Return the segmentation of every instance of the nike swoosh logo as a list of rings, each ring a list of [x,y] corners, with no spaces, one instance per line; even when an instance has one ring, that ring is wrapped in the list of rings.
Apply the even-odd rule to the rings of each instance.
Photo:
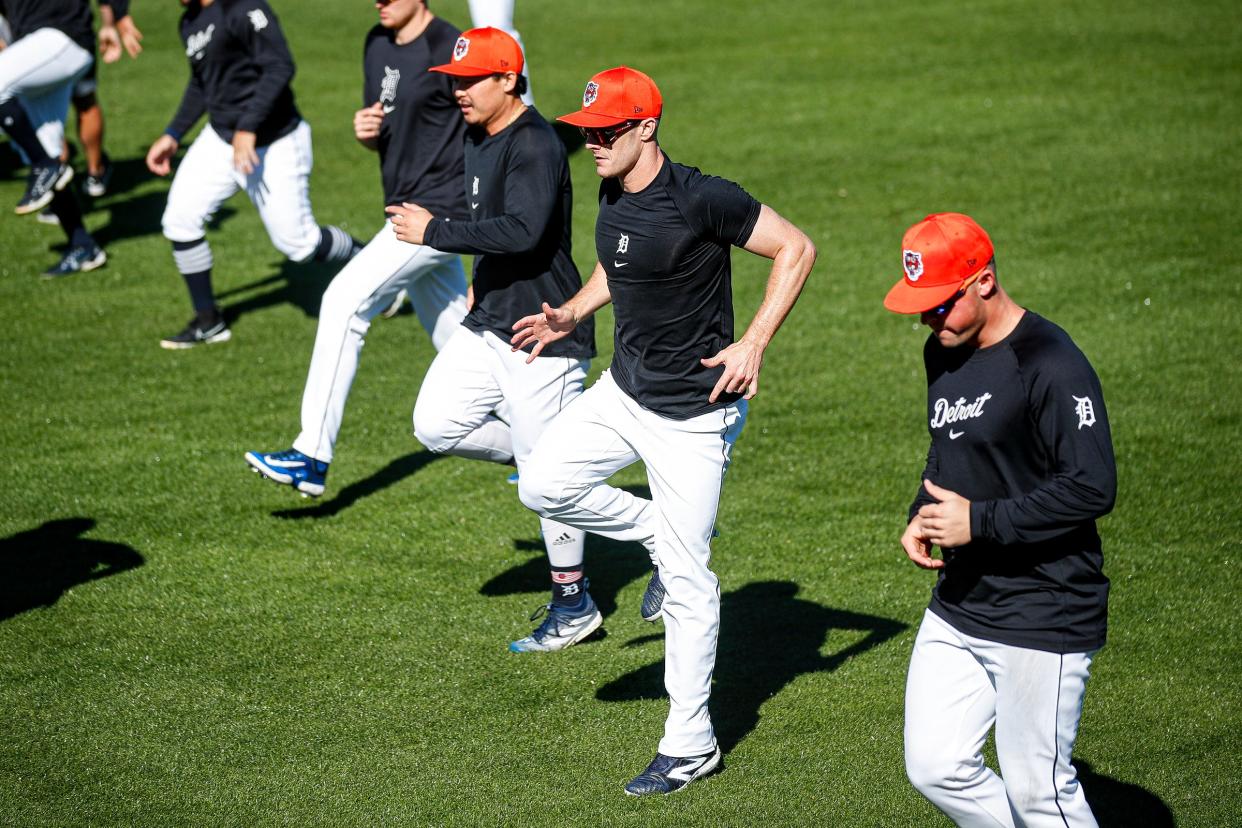
[[[629,262],[619,262],[614,259],[614,268],[622,268],[628,266]]]
[[[473,202],[473,200],[470,204],[472,209],[477,209],[478,207],[478,202]]]
[[[273,458],[265,458],[264,461],[270,466],[281,468],[294,469],[303,467],[307,464],[303,461],[292,461],[280,460]]]
[[[955,432],[950,428],[949,434],[950,440],[955,440],[964,435],[965,432]]]
[[[384,113],[387,114],[392,112],[395,110],[395,106],[391,105],[384,105],[383,108]]]

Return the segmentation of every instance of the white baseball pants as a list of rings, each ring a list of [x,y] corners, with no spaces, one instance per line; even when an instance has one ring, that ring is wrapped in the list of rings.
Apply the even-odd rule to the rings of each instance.
[[[1092,653],[1060,654],[1012,646],[967,636],[928,609],[918,632],[909,668],[905,704],[905,757],[907,774],[917,789],[959,826],[1026,828],[1097,826],[1071,761]],[[982,748],[993,725],[1001,777],[984,764]]]
[[[417,315],[437,350],[441,349],[458,328],[466,312],[466,280],[459,256],[421,245],[410,244],[396,239],[390,222],[386,222],[365,247],[332,279],[321,300],[317,332],[302,402],[300,434],[293,444],[294,449],[324,462],[330,462],[366,334],[374,317],[390,306],[402,289],[406,290]]]
[[[732,450],[745,422],[747,405],[744,400],[687,420],[674,420],[649,411],[623,392],[607,372],[555,421],[540,440],[519,480],[521,500],[540,514],[616,540],[648,543],[654,538],[655,559],[667,593],[663,608],[665,631],[665,683],[671,706],[658,752],[675,757],[702,755],[717,748],[708,708],[720,616],[719,582],[709,567],[711,538],[716,521],[722,484]],[[605,483],[610,476],[640,459],[646,464],[652,500],[643,499]]]
[[[310,260],[319,244],[320,230],[314,217],[309,196],[309,179],[313,163],[311,127],[302,120],[293,131],[268,145],[255,149],[260,163],[249,176],[234,169],[232,146],[221,138],[209,124],[205,125],[177,168],[169,193],[162,223],[165,238],[175,242],[191,242],[205,237],[205,227],[222,203],[238,191],[243,189],[257,209],[274,246],[295,263]]]
[[[0,51],[0,103],[19,97],[45,151],[53,159],[59,158],[63,149],[64,125],[74,85],[87,71],[94,60],[93,56],[57,29],[43,28],[29,34]]]
[[[532,448],[554,418],[582,394],[590,360],[541,356],[528,365],[526,352],[513,352],[509,343],[490,332],[478,333],[460,325],[431,363],[418,395],[413,420],[416,439],[432,452],[502,463],[512,460],[523,478]],[[541,515],[541,527],[553,566],[563,557],[582,561],[583,532]]]

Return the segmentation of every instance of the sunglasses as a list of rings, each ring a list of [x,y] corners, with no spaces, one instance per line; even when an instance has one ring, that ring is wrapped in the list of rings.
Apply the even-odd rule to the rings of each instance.
[[[579,130],[588,144],[597,145],[609,149],[619,137],[641,124],[642,120],[630,120],[614,126],[598,128],[579,127]]]
[[[933,315],[940,317],[946,316],[952,309],[956,302],[966,294],[968,288],[981,277],[986,270],[986,268],[967,280],[957,292],[945,302],[929,311]]]

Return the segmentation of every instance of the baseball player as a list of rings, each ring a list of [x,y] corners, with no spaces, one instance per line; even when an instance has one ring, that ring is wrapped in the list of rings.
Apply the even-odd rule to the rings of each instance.
[[[163,348],[180,349],[226,341],[232,336],[215,302],[211,279],[213,257],[205,235],[205,225],[225,200],[243,188],[257,209],[274,246],[293,261],[348,261],[362,245],[336,226],[319,226],[314,219],[308,191],[312,160],[311,130],[297,109],[290,83],[296,69],[276,16],[266,0],[180,0],[185,9],[179,29],[190,66],[190,78],[180,106],[166,130],[151,146],[146,157],[147,167],[158,176],[168,175],[183,136],[206,113],[209,120],[184,156],[172,183],[162,221],[164,235],[172,244],[174,261],[186,284],[195,315],[183,330],[160,341]]]
[[[67,186],[73,177],[73,169],[60,159],[64,144],[64,125],[72,89],[94,64],[94,37],[88,0],[4,0],[3,10],[12,29],[12,42],[0,52],[0,124],[31,165],[26,190],[15,211],[19,214],[37,213],[47,207],[55,214],[70,244],[61,261],[43,275],[56,277],[93,270],[106,264],[106,254],[85,228],[77,199]],[[105,20],[98,37],[106,51],[121,38],[116,28]],[[100,5],[109,6],[117,21],[127,19],[128,0],[111,0]]]
[[[317,334],[302,404],[302,430],[290,450],[274,453],[248,452],[245,459],[258,473],[312,496],[321,495],[365,336],[374,317],[389,307],[403,290],[438,350],[459,327],[466,312],[466,281],[459,257],[427,245],[408,244],[398,239],[387,221],[360,253],[335,277],[323,296]],[[366,148],[378,152],[386,206],[415,201],[458,223],[469,220],[462,184],[465,124],[459,114],[450,78],[427,70],[450,59],[460,31],[429,11],[424,0],[394,0],[378,7],[380,23],[367,34],[364,52],[363,108],[354,115],[355,138]]]
[[[1108,588],[1095,521],[1113,508],[1117,472],[1101,387],[1092,366],[1063,329],[1012,301],[998,282],[992,243],[982,228],[966,215],[940,212],[910,227],[903,238],[903,275],[883,304],[896,313],[917,314],[932,331],[924,347],[931,442],[923,478],[900,543],[914,565],[940,573],[913,648],[906,689],[905,752],[907,774],[917,789],[960,826],[1096,826],[1071,760],[1088,673],[1094,654],[1105,643]],[[985,766],[982,747],[992,727],[1002,778]],[[942,558],[932,557],[932,546],[940,546]]]
[[[468,0],[469,9],[473,27],[478,28],[497,28],[508,34],[517,42],[525,57],[525,48],[520,34],[514,24],[514,13],[516,0]],[[535,106],[529,78],[529,63],[524,60],[521,73],[525,80],[525,88],[520,97],[523,103],[528,106]]]
[[[549,348],[530,364],[508,344],[513,320],[539,309],[541,297],[552,296],[564,302],[581,287],[581,279],[571,257],[572,187],[565,149],[552,128],[535,109],[521,102],[523,54],[514,38],[495,28],[470,29],[458,39],[449,62],[432,70],[455,77],[455,95],[467,126],[465,169],[471,221],[450,221],[413,203],[388,208],[399,239],[444,250],[474,254],[473,304],[464,321],[435,358],[421,386],[413,414],[416,439],[433,452],[514,464],[521,474],[532,447],[553,417],[580,395],[595,349],[593,324],[582,327]],[[562,566],[563,561],[581,561],[583,532],[553,520],[543,519],[542,532],[552,565],[553,601],[543,609],[551,617],[572,616],[577,637],[588,635],[602,623],[602,615],[585,593],[580,566]],[[532,648],[553,649],[571,642],[531,641]]]
[[[764,351],[796,300],[815,260],[815,249],[804,233],[733,183],[672,162],[657,145],[662,99],[656,84],[645,74],[624,66],[600,72],[587,83],[580,110],[558,119],[582,129],[601,182],[595,238],[598,261],[588,282],[570,301],[516,321],[513,348],[532,347],[532,359],[570,335],[602,305],[613,302],[616,322],[614,359],[608,371],[544,432],[519,480],[520,499],[539,514],[616,540],[641,542],[653,551],[656,570],[648,589],[653,619],[662,613],[666,629],[665,685],[672,703],[656,758],[624,788],[631,795],[667,794],[719,768],[722,759],[707,710],[721,608],[718,580],[708,565],[723,476],[758,382]],[[774,260],[764,301],[743,336],[734,342],[730,255],[732,245]],[[606,484],[610,475],[640,459],[647,465],[651,501]]]

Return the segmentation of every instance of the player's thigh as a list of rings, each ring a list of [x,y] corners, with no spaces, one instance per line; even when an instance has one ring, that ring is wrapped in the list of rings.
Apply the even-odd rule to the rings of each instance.
[[[1020,800],[1041,797],[1054,798],[1053,768],[1058,778],[1073,779],[1073,771],[1069,764],[1079,724],[1092,655],[1081,653],[1061,654],[1002,645],[1004,670],[997,678],[996,748],[1002,774],[1013,798]]]
[[[553,419],[543,431],[520,469],[522,488],[531,494],[554,500],[566,498],[600,483],[639,460],[638,451],[623,436],[618,426],[628,415],[617,395],[619,391],[608,381],[606,372],[593,386],[587,389]]]
[[[566,357],[538,357],[530,363],[526,363],[527,353],[513,351],[508,343],[489,331],[485,337],[501,369],[499,378],[509,414],[515,458],[520,467],[550,423],[582,393],[589,368],[589,360]]]
[[[233,175],[231,146],[223,141],[207,124],[190,146],[177,168],[170,188],[162,222],[165,237],[175,242],[189,242],[202,238],[207,224],[223,202],[237,191],[238,187]]]
[[[407,244],[396,239],[387,221],[354,258],[350,260],[334,278],[325,291],[321,304],[321,314],[355,316],[368,321],[391,305],[401,289],[417,281],[425,274],[450,261],[458,261],[457,257],[425,246]]]
[[[636,446],[647,468],[648,480],[661,524],[672,535],[668,539],[705,555],[716,520],[723,480],[731,458],[732,449],[744,426],[747,407],[743,401],[685,420],[676,420],[650,412],[631,401],[637,427],[626,435]]]
[[[906,684],[904,737],[907,774],[916,786],[935,785],[946,780],[970,778],[982,764],[982,747],[996,717],[996,694],[992,678],[965,638],[941,618],[928,610],[924,615],[913,649]]]
[[[309,183],[313,162],[310,125],[302,120],[294,130],[259,151],[260,163],[253,173],[240,179],[258,211],[273,244],[279,251],[294,261],[299,262],[310,259],[318,246],[320,233],[309,198]]]
[[[93,60],[92,55],[57,29],[44,28],[33,32],[0,51],[0,101],[19,96],[37,97],[45,95],[62,86],[70,88],[88,70]]]
[[[449,339],[433,360],[420,387],[414,409],[414,423],[416,434],[441,436],[450,439],[463,437],[484,423],[502,398],[502,391],[496,378],[492,354],[480,335],[462,326]]]

